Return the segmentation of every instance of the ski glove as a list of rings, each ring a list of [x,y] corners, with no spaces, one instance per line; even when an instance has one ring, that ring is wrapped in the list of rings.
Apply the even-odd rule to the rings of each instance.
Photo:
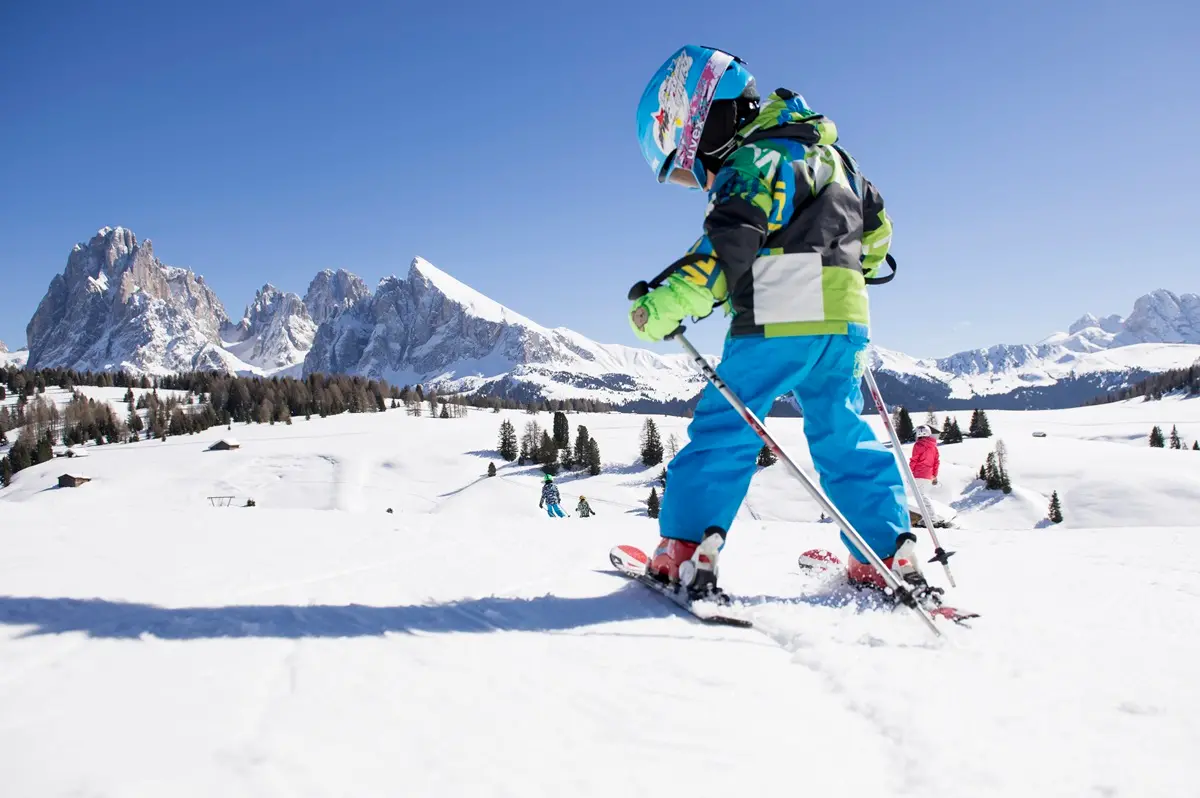
[[[678,272],[667,277],[666,282],[633,302],[629,315],[631,326],[640,339],[651,342],[661,341],[676,329],[687,316],[704,317],[712,311],[714,300],[713,292],[707,287],[691,282]]]

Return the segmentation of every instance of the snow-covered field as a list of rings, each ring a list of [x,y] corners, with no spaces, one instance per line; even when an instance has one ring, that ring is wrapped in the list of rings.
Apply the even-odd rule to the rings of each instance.
[[[61,459],[22,471],[0,500],[0,796],[585,796],[640,795],[1195,796],[1189,764],[1200,739],[1200,684],[1194,675],[1200,596],[1200,452],[1148,449],[1150,426],[1177,427],[1189,446],[1200,434],[1200,401],[1169,400],[1060,411],[988,414],[1008,448],[1014,495],[984,494],[972,480],[996,438],[942,447],[943,473],[934,497],[957,508],[959,527],[942,531],[960,585],[953,602],[983,614],[971,630],[950,626],[939,641],[908,616],[830,604],[831,589],[797,573],[796,554],[815,545],[837,549],[836,532],[778,465],[758,474],[722,559],[722,583],[744,599],[761,630],[702,627],[650,592],[613,575],[605,553],[616,542],[651,547],[657,533],[642,504],[658,471],[634,465],[642,416],[572,415],[598,440],[607,466],[602,476],[559,479],[568,511],[583,492],[600,515],[551,522],[538,509],[538,474],[494,457],[498,422],[507,415],[520,432],[529,415],[474,412],[466,419],[411,419],[401,412],[213,429],[201,435],[94,448],[80,467],[94,481],[77,489],[55,489]],[[771,420],[806,465],[801,421]],[[1064,500],[1065,524],[1040,526],[1052,489]],[[208,444],[230,434],[243,444],[237,452],[206,452]],[[210,506],[209,495],[256,500],[254,508]],[[658,419],[663,433],[684,437],[685,419]]]

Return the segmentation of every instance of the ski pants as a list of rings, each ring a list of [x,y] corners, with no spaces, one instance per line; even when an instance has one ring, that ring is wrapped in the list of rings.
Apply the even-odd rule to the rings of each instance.
[[[896,537],[910,529],[902,478],[893,453],[882,445],[860,413],[863,405],[860,383],[868,340],[864,329],[852,324],[850,333],[772,338],[752,336],[727,337],[718,373],[730,389],[761,419],[765,418],[775,399],[791,390],[802,409],[805,435],[823,490],[880,557],[890,557],[896,550]],[[699,542],[710,525],[729,530],[756,471],[756,455],[762,444],[757,435],[711,384],[703,392],[688,430],[690,441],[667,467],[671,490],[664,493],[659,529],[663,537]],[[843,534],[841,539],[860,562],[868,561]]]
[[[546,509],[548,516],[552,518],[554,517],[563,518],[564,514],[561,508],[558,504],[547,504]]]

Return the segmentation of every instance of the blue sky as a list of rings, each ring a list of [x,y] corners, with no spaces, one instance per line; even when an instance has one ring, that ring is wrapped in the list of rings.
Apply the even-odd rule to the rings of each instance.
[[[674,49],[687,41],[720,46],[745,58],[763,89],[789,86],[838,123],[843,143],[881,190],[895,222],[900,278],[872,293],[873,336],[878,344],[920,355],[1041,338],[1086,312],[1127,314],[1136,296],[1161,286],[1179,292],[1199,290],[1195,242],[1199,127],[1197,5],[1113,2],[706,2],[651,7],[646,4],[323,2],[75,2],[0,5],[0,340],[23,346],[25,324],[73,245],[106,225],[123,225],[152,240],[161,260],[203,273],[235,317],[265,281],[301,294],[317,270],[344,266],[373,283],[421,255],[484,293],[548,326],[568,326],[604,342],[637,343],[625,321],[627,286],[683,253],[700,231],[704,197],[657,183],[637,150],[633,112],[646,80]],[[703,349],[717,350],[724,324],[714,317],[696,331]]]

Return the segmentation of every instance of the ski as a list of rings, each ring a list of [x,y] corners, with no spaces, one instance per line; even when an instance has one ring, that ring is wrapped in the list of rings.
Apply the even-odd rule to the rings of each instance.
[[[927,591],[923,598],[917,598],[923,607],[932,617],[945,619],[967,627],[966,621],[980,617],[977,613],[945,605],[941,597],[941,588]],[[820,574],[836,570],[840,572],[841,561],[835,554],[823,549],[813,549],[803,552],[798,558],[798,565],[802,571],[815,574]],[[872,586],[854,585],[855,589],[871,591],[879,594],[885,601],[892,602],[892,597],[879,588]]]
[[[649,560],[645,553],[633,546],[622,545],[613,548],[609,554],[610,561],[619,574],[630,579],[662,596],[700,621],[707,624],[730,626],[742,628],[753,628],[753,622],[725,613],[726,608],[717,602],[704,600],[692,601],[686,594],[647,575],[646,570]]]

